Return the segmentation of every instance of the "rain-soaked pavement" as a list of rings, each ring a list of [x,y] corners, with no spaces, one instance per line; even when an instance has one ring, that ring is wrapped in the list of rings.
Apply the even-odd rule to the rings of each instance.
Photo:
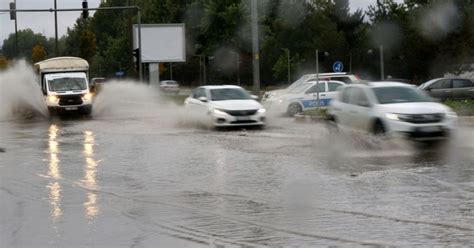
[[[474,126],[461,126],[451,142],[440,147],[419,147],[404,141],[386,141],[358,135],[337,135],[330,133],[322,123],[297,123],[289,118],[273,117],[265,130],[233,130],[215,131],[198,124],[184,121],[186,115],[170,115],[180,110],[160,111],[142,110],[164,107],[160,105],[153,106],[137,101],[128,101],[128,109],[109,113],[99,108],[93,117],[41,118],[0,121],[0,170],[0,247],[241,247],[402,246],[418,247],[447,246],[472,246],[474,242]]]

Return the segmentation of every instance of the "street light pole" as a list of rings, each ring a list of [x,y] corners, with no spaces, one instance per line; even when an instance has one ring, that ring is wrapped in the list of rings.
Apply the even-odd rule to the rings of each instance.
[[[320,105],[319,92],[319,51],[317,48],[315,53],[316,59],[316,83],[317,87],[316,85],[317,91],[317,105],[318,109]]]
[[[18,17],[15,12],[15,55],[17,58],[19,54],[18,53],[18,37],[17,20]],[[14,0],[14,3],[16,9],[16,0]]]
[[[240,53],[238,52],[236,53],[237,61],[237,82],[240,87],[241,82],[240,84]]]
[[[172,62],[169,63],[170,69],[170,80],[173,80],[173,66]]]
[[[57,16],[57,0],[54,0],[54,13],[55,29],[55,56],[58,56],[58,33]]]
[[[253,70],[253,75],[254,93],[258,96],[260,96],[260,82],[259,59],[259,49],[258,26],[258,20],[257,5],[257,1],[255,0],[250,0],[251,2],[251,21],[252,43],[252,48],[253,54],[252,58]]]
[[[287,55],[287,62],[288,78],[288,86],[291,82],[291,77],[290,62],[290,51],[287,47],[286,49]]]
[[[381,76],[381,80],[384,80],[384,62],[383,45],[380,45],[379,50],[380,48],[380,62]]]

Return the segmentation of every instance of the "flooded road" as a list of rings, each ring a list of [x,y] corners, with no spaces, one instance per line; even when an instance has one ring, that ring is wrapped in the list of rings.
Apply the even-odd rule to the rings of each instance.
[[[133,116],[101,115],[86,119],[78,117],[0,121],[0,145],[4,150],[0,155],[0,241],[2,247],[306,247],[333,246],[471,246],[474,242],[474,130],[472,126],[460,127],[454,141],[441,148],[422,148],[409,143],[373,140],[368,137],[339,137],[329,133],[323,123],[297,123],[288,118],[272,118],[265,130],[234,130],[216,131],[197,125],[182,125],[168,115],[151,115],[135,110]]]

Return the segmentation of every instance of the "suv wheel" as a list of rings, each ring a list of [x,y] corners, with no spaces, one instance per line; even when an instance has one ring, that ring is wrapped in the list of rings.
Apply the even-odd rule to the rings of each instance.
[[[385,135],[386,131],[384,126],[380,120],[377,120],[374,125],[373,128],[373,134],[377,136],[381,136]]]

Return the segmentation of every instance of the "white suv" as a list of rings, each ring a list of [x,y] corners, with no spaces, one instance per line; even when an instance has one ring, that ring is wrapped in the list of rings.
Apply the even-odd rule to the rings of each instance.
[[[439,139],[447,137],[455,127],[457,116],[450,108],[442,104],[436,102],[414,86],[402,83],[392,82],[372,82],[374,83],[348,85],[342,88],[338,96],[332,101],[328,111],[329,117],[338,127],[367,131],[377,135],[384,134],[393,136],[399,134],[414,140],[428,140]]]

